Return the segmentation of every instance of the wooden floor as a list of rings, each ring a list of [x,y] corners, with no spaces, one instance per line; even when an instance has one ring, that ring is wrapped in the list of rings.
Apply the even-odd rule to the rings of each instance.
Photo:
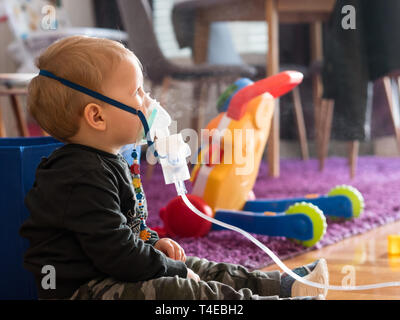
[[[349,285],[353,275],[355,280],[355,285],[363,285],[382,282],[400,281],[400,255],[396,256],[388,256],[387,236],[390,234],[400,234],[400,222],[396,222],[381,227],[361,235],[346,239],[333,245],[328,246],[321,249],[312,251],[288,260],[284,261],[286,265],[292,269],[297,266],[304,265],[322,257],[326,259],[328,264],[331,285]],[[388,288],[376,289],[364,291],[329,291],[326,300],[400,300],[400,287],[390,287]],[[269,270],[278,269],[277,265],[272,265],[262,270]]]

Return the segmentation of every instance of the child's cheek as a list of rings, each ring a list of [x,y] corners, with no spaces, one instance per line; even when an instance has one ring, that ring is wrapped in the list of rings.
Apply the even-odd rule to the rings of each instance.
[[[143,127],[141,121],[139,120],[137,120],[133,122],[132,125],[134,129],[133,130],[134,138],[139,138],[139,134],[141,134],[142,130]]]

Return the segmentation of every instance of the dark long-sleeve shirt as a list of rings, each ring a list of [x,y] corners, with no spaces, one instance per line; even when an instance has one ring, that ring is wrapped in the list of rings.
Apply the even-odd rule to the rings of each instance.
[[[139,238],[140,217],[135,216],[135,198],[128,165],[123,157],[78,144],[68,144],[53,152],[48,158],[43,158],[37,169],[35,182],[25,199],[25,203],[31,214],[20,229],[20,235],[28,239],[30,244],[24,258],[24,266],[34,274],[37,283],[39,298],[69,298],[83,284],[95,278],[110,276],[122,281],[140,281],[165,276],[177,276],[186,277],[187,269],[183,262],[170,259],[152,246],[158,239],[157,233],[150,230],[151,238],[145,242]],[[43,278],[42,269],[45,265],[54,266],[56,273],[56,289],[43,289],[41,283]]]

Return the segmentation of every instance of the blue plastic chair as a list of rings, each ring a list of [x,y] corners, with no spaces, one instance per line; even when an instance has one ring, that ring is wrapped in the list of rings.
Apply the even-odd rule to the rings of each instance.
[[[38,138],[12,138],[0,139],[0,253],[1,257],[0,272],[2,275],[0,278],[0,299],[37,299],[35,282],[32,274],[23,268],[23,255],[29,244],[27,240],[19,236],[18,231],[23,221],[28,217],[29,213],[24,204],[24,197],[33,184],[35,176],[36,169],[42,157],[48,156],[51,152],[63,144],[50,137],[40,137]]]
[[[35,171],[42,157],[48,156],[57,148],[64,145],[52,137],[36,137],[34,138],[4,138],[0,139],[0,262],[0,300],[7,299],[15,299],[22,300],[37,299],[37,291],[33,275],[23,267],[23,257],[26,250],[30,242],[19,236],[19,229],[23,222],[30,214],[24,204],[24,197],[33,185],[35,178]],[[122,153],[129,163],[132,163],[131,153],[129,148],[125,148],[126,151]],[[140,157],[140,148],[138,151]]]

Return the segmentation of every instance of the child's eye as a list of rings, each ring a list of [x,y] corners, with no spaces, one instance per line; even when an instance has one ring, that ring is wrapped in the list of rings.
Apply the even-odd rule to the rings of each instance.
[[[133,94],[136,96],[140,94],[141,95],[141,96],[145,95],[145,93],[142,87],[139,87],[135,93]],[[139,93],[143,93],[141,94]]]

